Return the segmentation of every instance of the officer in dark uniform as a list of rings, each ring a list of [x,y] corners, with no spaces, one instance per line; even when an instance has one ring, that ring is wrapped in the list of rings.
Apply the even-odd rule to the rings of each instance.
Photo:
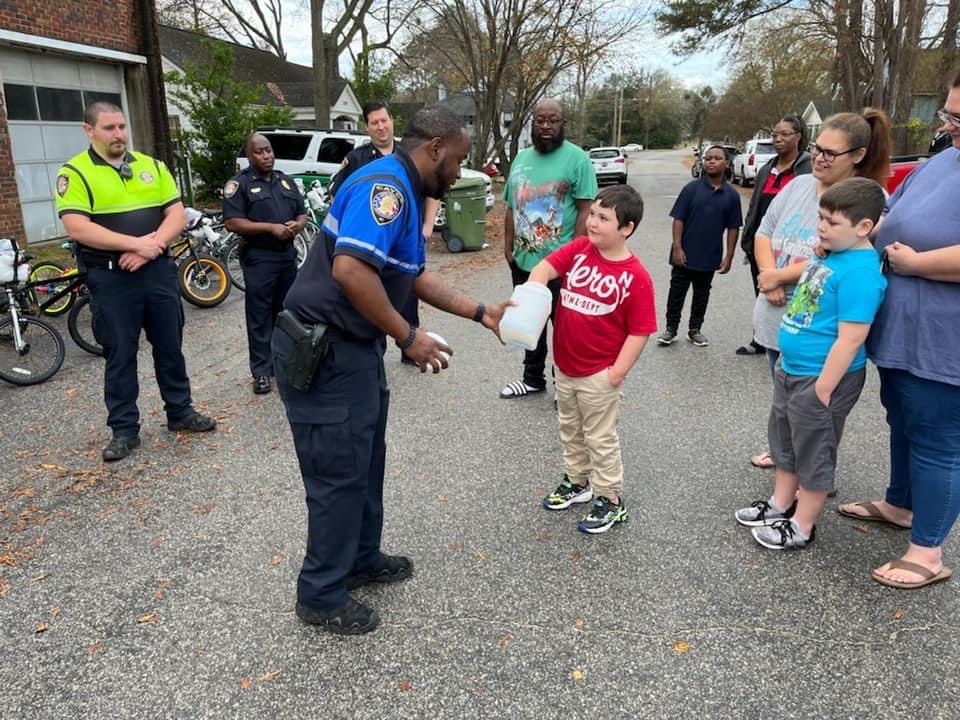
[[[355,148],[346,156],[340,169],[331,181],[329,193],[332,198],[342,185],[356,170],[370,162],[393,153],[396,144],[394,138],[394,123],[387,104],[381,100],[371,100],[364,104],[363,111],[365,126],[371,142]],[[424,234],[426,238],[432,234],[434,222],[439,205],[439,199],[427,198],[424,201]],[[401,314],[412,326],[419,327],[419,301],[415,295],[411,294],[406,304],[401,309]],[[401,361],[406,364],[416,364],[408,354],[401,352]]]
[[[295,236],[305,227],[307,216],[303,198],[293,180],[274,167],[274,154],[269,140],[264,135],[253,133],[246,139],[245,152],[250,165],[226,183],[223,193],[222,209],[226,228],[244,237],[240,257],[245,283],[245,309],[249,354],[254,394],[270,393],[273,373],[270,345],[276,315],[282,308],[283,300],[296,276],[296,252],[292,243]]]
[[[399,581],[411,576],[413,564],[407,557],[385,555],[380,551],[388,392],[383,363],[385,334],[397,339],[424,371],[445,369],[450,348],[409,324],[398,311],[411,292],[439,309],[477,321],[496,333],[506,303],[487,307],[449,289],[434,273],[425,270],[422,209],[424,197],[440,198],[457,178],[471,141],[458,118],[444,109],[422,109],[408,125],[401,145],[391,156],[369,164],[355,172],[341,188],[324,222],[323,231],[287,296],[273,336],[274,369],[291,428],[305,488],[308,513],[307,551],[298,581],[297,614],[304,621],[344,635],[372,631],[380,621],[375,610],[353,600],[347,591],[367,583]],[[304,356],[317,362],[315,373],[303,373]]]
[[[56,184],[58,213],[70,237],[77,243],[79,266],[87,272],[87,285],[90,291],[94,335],[106,354],[104,396],[113,437],[102,453],[105,461],[121,460],[139,445],[137,352],[142,329],[153,348],[154,367],[170,430],[197,432],[214,430],[216,421],[194,411],[181,345],[184,316],[176,280],[177,268],[166,252],[167,245],[178,237],[184,226],[184,210],[173,177],[163,163],[148,156],[127,150],[128,131],[122,110],[110,102],[96,101],[85,109],[83,127],[91,146],[60,167]]]

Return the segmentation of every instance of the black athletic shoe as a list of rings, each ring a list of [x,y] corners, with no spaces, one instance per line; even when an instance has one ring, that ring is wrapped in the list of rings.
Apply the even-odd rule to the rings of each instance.
[[[140,446],[140,441],[139,436],[134,436],[130,437],[114,437],[104,449],[102,453],[103,460],[109,462],[117,461],[126,458],[136,448]]]
[[[404,580],[412,576],[413,572],[413,560],[407,557],[383,555],[380,564],[364,572],[350,575],[345,580],[345,586],[347,590],[352,590],[364,585],[372,583],[392,583]]]
[[[271,392],[271,384],[269,376],[258,376],[254,378],[253,385],[253,390],[254,394],[266,394]]]
[[[344,635],[355,635],[367,633],[375,629],[379,624],[380,620],[377,611],[351,598],[345,605],[326,611],[316,609],[298,604],[296,608],[296,614],[305,623],[318,626],[332,633]]]
[[[187,432],[206,432],[215,429],[216,425],[216,421],[212,418],[208,417],[194,411],[194,413],[181,421],[168,421],[167,426],[170,431],[178,432],[182,431]]]

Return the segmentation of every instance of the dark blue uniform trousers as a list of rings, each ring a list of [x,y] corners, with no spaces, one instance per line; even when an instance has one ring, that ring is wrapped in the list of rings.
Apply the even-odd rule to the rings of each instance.
[[[389,399],[383,363],[384,344],[374,340],[363,342],[333,339],[309,390],[302,392],[289,387],[284,368],[293,343],[283,331],[276,329],[272,341],[277,386],[285,406],[305,488],[308,517],[308,532],[306,552],[298,582],[298,603],[325,611],[345,604],[349,598],[343,583],[347,575],[371,569],[381,561],[380,545],[383,513],[382,501],[385,460],[385,436]]]
[[[283,301],[296,276],[296,251],[292,246],[283,251],[274,251],[257,248],[246,248],[241,257],[245,286],[245,310],[250,366],[253,377],[274,375],[271,356],[271,339],[277,314],[283,309]]]
[[[90,291],[94,334],[105,353],[104,399],[108,410],[107,423],[115,437],[128,437],[139,434],[137,353],[142,329],[152,347],[155,373],[168,420],[177,421],[185,419],[193,413],[189,381],[181,348],[184,317],[176,278],[177,270],[172,258],[162,257],[144,265],[138,272],[131,272],[93,268],[88,271],[87,284]]]

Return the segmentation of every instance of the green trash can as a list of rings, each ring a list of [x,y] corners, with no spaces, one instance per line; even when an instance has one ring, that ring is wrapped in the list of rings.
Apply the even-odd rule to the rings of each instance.
[[[483,178],[469,177],[461,177],[444,198],[446,223],[441,233],[449,251],[455,253],[465,250],[479,250],[483,248],[485,240],[486,210],[485,206],[486,198],[485,184]]]

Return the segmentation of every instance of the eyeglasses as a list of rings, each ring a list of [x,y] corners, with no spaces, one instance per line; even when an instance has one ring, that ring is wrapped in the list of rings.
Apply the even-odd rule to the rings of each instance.
[[[800,133],[794,131],[788,132],[775,132],[771,134],[772,139],[777,139],[786,138]]]
[[[554,117],[553,118],[541,117],[533,117],[533,124],[537,126],[558,126],[563,123],[563,119]]]
[[[836,151],[823,148],[815,143],[811,143],[808,147],[809,153],[813,156],[821,155],[823,161],[827,163],[832,163],[840,156],[852,153],[862,148],[862,146],[853,147],[845,151]]]
[[[937,115],[943,123],[947,124],[955,128],[960,128],[960,116],[951,113],[943,109],[937,111]]]

